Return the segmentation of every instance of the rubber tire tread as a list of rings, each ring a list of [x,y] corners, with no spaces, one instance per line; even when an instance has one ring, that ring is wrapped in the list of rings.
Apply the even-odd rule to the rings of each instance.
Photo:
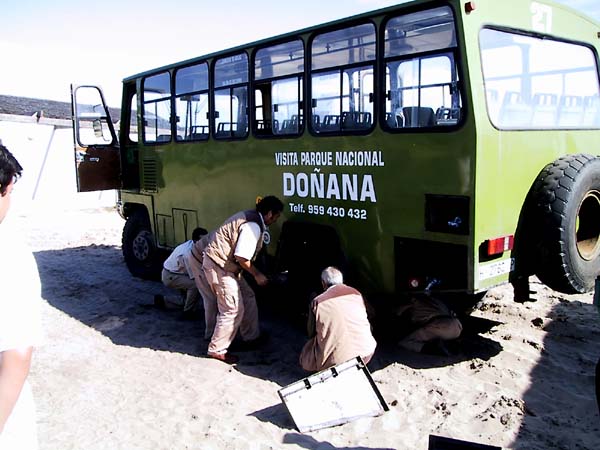
[[[576,224],[578,209],[583,198],[590,189],[600,190],[600,158],[587,154],[575,154],[561,157],[543,169],[533,186],[534,198],[539,234],[538,248],[539,258],[536,274],[541,281],[554,290],[568,294],[585,293],[593,288],[595,277],[600,269],[600,256],[589,262],[581,258],[577,249],[576,234]]]
[[[160,280],[160,276],[162,268],[162,261],[159,256],[159,251],[154,243],[150,250],[150,257],[144,264],[136,258],[133,252],[133,242],[139,232],[144,230],[151,231],[151,227],[147,213],[141,209],[135,209],[127,219],[123,229],[122,238],[122,251],[125,262],[131,274],[136,277],[149,280]]]

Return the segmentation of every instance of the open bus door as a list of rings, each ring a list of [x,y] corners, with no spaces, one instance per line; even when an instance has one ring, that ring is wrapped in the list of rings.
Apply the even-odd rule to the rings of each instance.
[[[117,137],[113,123],[101,89],[95,86],[83,86],[71,85],[72,114],[74,138],[76,173],[78,192],[84,192],[117,189],[121,187],[120,176],[121,172],[120,163],[120,152]]]

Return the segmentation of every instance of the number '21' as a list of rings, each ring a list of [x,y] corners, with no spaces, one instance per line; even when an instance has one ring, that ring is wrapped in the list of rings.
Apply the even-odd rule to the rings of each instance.
[[[536,31],[544,33],[550,33],[552,30],[552,7],[535,2],[532,2],[531,6],[532,20],[532,28]]]

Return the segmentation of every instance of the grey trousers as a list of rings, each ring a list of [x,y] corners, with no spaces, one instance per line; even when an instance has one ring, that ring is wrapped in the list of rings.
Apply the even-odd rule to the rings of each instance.
[[[170,288],[185,291],[186,297],[183,307],[183,311],[192,311],[196,309],[199,302],[200,294],[196,286],[194,279],[189,278],[188,274],[176,274],[165,269],[163,269],[161,276],[162,281],[164,285]]]

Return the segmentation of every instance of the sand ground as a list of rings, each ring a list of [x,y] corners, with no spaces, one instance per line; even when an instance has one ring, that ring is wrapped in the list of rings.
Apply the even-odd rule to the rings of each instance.
[[[539,301],[523,305],[512,302],[512,290],[507,286],[493,289],[477,306],[465,328],[459,355],[450,358],[411,354],[387,343],[381,344],[369,368],[390,410],[383,415],[305,434],[298,433],[276,390],[307,375],[297,366],[297,357],[305,339],[303,329],[270,309],[261,310],[262,327],[270,333],[270,340],[262,350],[245,353],[235,368],[203,357],[207,344],[202,338],[203,322],[180,322],[177,311],[161,311],[152,306],[153,294],[170,292],[159,283],[133,278],[126,269],[120,247],[123,220],[111,209],[53,211],[40,209],[15,213],[27,232],[41,273],[46,343],[36,351],[30,379],[37,402],[40,445],[41,450],[154,449],[427,449],[430,434],[524,450],[569,449],[600,449],[600,422],[594,398],[594,368],[600,354],[600,318],[590,295],[565,296],[533,283]]]

